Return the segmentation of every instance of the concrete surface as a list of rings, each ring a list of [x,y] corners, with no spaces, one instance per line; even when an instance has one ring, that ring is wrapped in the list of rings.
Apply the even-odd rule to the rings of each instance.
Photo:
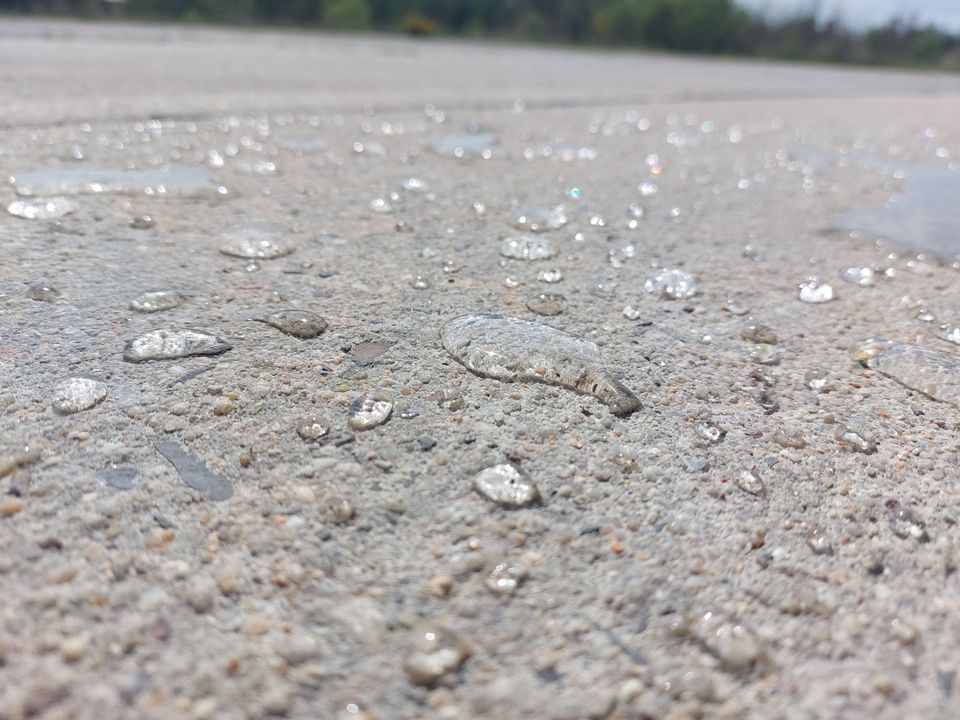
[[[649,55],[267,32],[4,20],[0,25],[0,168],[11,177],[36,169],[208,168],[225,194],[78,194],[74,212],[54,221],[0,217],[0,494],[0,718],[89,718],[940,718],[958,715],[958,412],[851,360],[849,347],[867,336],[919,343],[953,358],[952,345],[932,336],[940,323],[955,324],[960,292],[952,262],[909,253],[908,221],[888,240],[836,228],[834,219],[851,209],[881,206],[901,185],[898,168],[924,164],[946,171],[960,154],[960,83],[957,77]],[[443,350],[437,333],[444,320],[465,313],[496,313],[542,322],[597,343],[606,368],[640,397],[644,408],[621,419],[595,398],[554,386],[478,378]],[[209,330],[233,346],[224,354],[133,364],[122,360],[125,342],[159,328]],[[542,235],[560,251],[551,259],[529,262],[500,256],[501,239],[525,207],[564,207],[568,225]],[[470,480],[483,468],[506,461],[520,466],[539,487],[540,504],[505,510],[473,490]],[[221,254],[223,234],[254,225],[294,248],[290,255],[253,262]],[[178,443],[201,470],[228,481],[233,496],[220,502],[185,484],[155,444]],[[52,412],[57,385],[70,376],[96,379],[108,390],[99,405],[68,416]],[[250,319],[291,308],[322,314],[330,328],[314,339],[298,339]],[[659,299],[643,290],[649,272],[664,265],[692,272],[700,291],[690,299]],[[489,159],[449,157],[429,149],[437,139],[470,131],[495,135]],[[349,427],[350,405],[367,392],[392,399],[391,418],[367,431]],[[159,288],[183,293],[184,304],[152,315],[128,308],[141,292]],[[799,302],[796,285],[814,274],[834,286],[836,298],[821,305]],[[563,313],[543,318],[527,309],[538,293],[563,294]],[[838,274],[847,265],[880,269],[873,287],[845,283]],[[330,432],[315,442],[296,433],[310,415]]]

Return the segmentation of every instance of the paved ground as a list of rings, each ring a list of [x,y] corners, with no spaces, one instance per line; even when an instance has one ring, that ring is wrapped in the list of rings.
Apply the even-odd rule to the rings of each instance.
[[[936,363],[935,397],[950,397],[960,371],[937,327],[955,324],[960,292],[951,262],[906,251],[925,241],[900,214],[893,239],[838,229],[836,218],[850,209],[879,207],[923,165],[955,189],[960,81],[950,76],[394,39],[5,20],[0,25],[0,166],[18,181],[1,190],[5,207],[45,168],[72,212],[59,219],[0,218],[0,423],[0,718],[111,718],[936,718],[956,716],[960,603],[956,493],[958,411],[851,360],[850,345],[874,336],[919,344],[940,355],[892,370],[909,385]],[[440,344],[441,324],[463,313],[491,313],[547,324],[597,344],[602,361],[588,359],[589,373],[609,372],[640,398],[643,408],[622,418],[592,396],[541,383],[504,383],[472,374]],[[209,330],[233,347],[223,354],[134,363],[123,360],[125,342],[161,328]],[[499,331],[494,320],[492,347],[509,355],[521,347],[533,376],[570,372],[569,338]],[[507,510],[471,488],[476,473],[499,462],[521,467],[539,489],[539,503]],[[568,223],[536,237],[547,260],[503,257],[502,240],[527,209],[560,206]],[[74,415],[53,412],[58,384],[72,376],[102,382],[105,400]],[[303,340],[251,319],[290,309],[317,312],[330,328]],[[667,267],[691,272],[699,289],[690,298],[664,299],[645,291],[645,280]],[[252,262],[220,250],[251,227],[292,253]],[[372,429],[359,429],[350,405],[367,392],[391,400],[392,416]],[[196,189],[175,171],[161,192],[135,170],[209,171],[224,191]],[[141,292],[180,292],[182,305],[149,315],[128,307]],[[815,274],[835,289],[829,303],[800,303],[796,285]],[[126,192],[73,194],[78,170],[106,170],[96,181]],[[864,288],[839,277],[848,266],[874,273]],[[950,228],[923,216],[924,198],[911,195],[919,227]],[[176,447],[195,461],[173,468]]]

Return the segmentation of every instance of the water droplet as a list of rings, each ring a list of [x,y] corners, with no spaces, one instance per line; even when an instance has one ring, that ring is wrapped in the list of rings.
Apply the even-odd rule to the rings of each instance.
[[[129,305],[132,310],[143,313],[152,313],[170,310],[183,304],[187,300],[184,296],[176,291],[168,290],[160,290],[156,291],[147,291],[142,293],[132,300]]]
[[[54,302],[60,299],[62,295],[60,291],[51,286],[43,284],[35,284],[28,287],[26,294],[27,299],[44,302]]]
[[[751,322],[744,329],[740,336],[745,340],[759,344],[766,344],[770,345],[778,343],[778,338],[774,330],[768,326],[758,323]]]
[[[463,158],[473,156],[478,156],[485,159],[491,158],[500,145],[499,139],[495,135],[488,133],[479,133],[477,134],[459,134],[442,136],[432,141],[430,145],[431,149],[438,154],[458,158]]]
[[[470,656],[472,651],[468,643],[460,636],[448,628],[431,624],[422,627],[415,631],[413,646],[404,661],[404,670],[412,682],[418,685],[430,686],[442,680],[445,676],[457,671]]]
[[[876,274],[874,268],[870,267],[847,266],[840,270],[840,278],[849,283],[864,287],[870,286],[874,285]]]
[[[715,656],[719,659],[725,670],[732,672],[747,672],[765,655],[762,643],[754,633],[741,624],[725,622],[713,613],[708,612],[701,617],[693,629],[700,642]]]
[[[392,205],[386,198],[377,198],[371,201],[370,206],[371,210],[377,213],[384,214],[390,213],[394,210]]]
[[[487,588],[496,595],[502,596],[507,595],[511,595],[517,591],[528,575],[527,569],[521,565],[512,565],[506,562],[502,562],[497,564],[487,577],[486,582]]]
[[[816,304],[827,302],[833,300],[835,296],[834,288],[817,277],[810,277],[797,286],[797,297],[801,302]]]
[[[851,355],[853,359],[895,380],[908,388],[918,391],[936,400],[960,405],[960,360],[914,345],[875,339],[870,339],[858,344]]]
[[[598,348],[595,344],[546,325],[514,318],[489,315],[466,315],[447,321],[441,328],[441,342],[448,353],[475,374],[504,381],[537,382],[565,387],[580,393],[593,395],[609,406],[615,414],[628,414],[640,408],[639,399],[602,367]]]
[[[271,326],[286,334],[302,339],[310,339],[318,336],[327,330],[328,325],[324,318],[317,314],[306,310],[285,310],[254,320]]]
[[[538,273],[537,278],[540,282],[549,283],[551,284],[560,282],[563,278],[562,272],[558,269],[548,269],[546,270],[542,270]]]
[[[107,386],[103,383],[89,378],[73,377],[61,381],[54,390],[52,406],[55,412],[62,415],[73,414],[92,407],[102,401],[107,396]]]
[[[299,437],[305,441],[318,441],[329,433],[329,427],[321,420],[315,416],[311,415],[304,418],[299,421],[296,426],[296,432]]]
[[[567,301],[564,295],[557,293],[541,293],[529,299],[526,303],[528,309],[536,314],[544,316],[554,316],[560,314],[565,311],[567,305]]]
[[[526,471],[512,464],[501,464],[485,468],[473,478],[473,486],[481,495],[505,508],[518,508],[530,505],[538,501],[540,496],[538,488]]]
[[[654,195],[658,192],[658,188],[656,184],[647,181],[640,184],[638,189],[643,197],[649,197]]]
[[[111,193],[128,194],[145,194],[153,196],[175,195],[182,196],[209,195],[221,195],[226,193],[213,174],[206,170],[195,168],[179,168],[140,170],[118,169],[52,168],[29,171],[16,176],[13,180],[17,193],[22,196],[44,196]]]
[[[926,523],[917,513],[908,507],[903,507],[894,501],[889,508],[889,525],[894,535],[903,539],[914,539],[921,543],[929,542],[930,538],[926,528]]]
[[[824,528],[817,526],[809,528],[805,536],[806,543],[815,554],[820,555],[829,555],[833,554],[833,549],[831,541]]]
[[[400,185],[402,189],[409,192],[424,193],[429,190],[428,184],[422,179],[414,177],[410,177],[401,181]]]
[[[695,429],[698,437],[710,444],[717,444],[723,439],[727,432],[713,421],[706,421],[697,424]]]
[[[644,287],[645,291],[664,299],[687,299],[693,297],[698,291],[698,287],[692,274],[678,268],[666,267],[651,271],[645,280]]]
[[[412,287],[415,289],[428,289],[432,286],[428,279],[420,275],[417,275],[414,280]]]
[[[33,198],[25,200],[21,199],[11,202],[7,207],[7,211],[12,215],[25,219],[48,220],[58,219],[76,211],[78,207],[77,203],[67,198],[61,197],[54,197],[50,198]]]
[[[877,452],[877,444],[874,436],[864,419],[857,417],[852,417],[839,426],[836,432],[836,439],[843,445],[855,451],[867,454],[871,454]]]
[[[138,215],[132,218],[130,224],[130,228],[141,230],[153,228],[156,223],[152,216],[144,214],[142,215]]]
[[[808,388],[817,392],[828,392],[833,389],[833,385],[827,372],[819,369],[813,369],[806,371],[804,377],[804,382]]]
[[[518,229],[537,233],[559,229],[567,225],[567,217],[563,206],[558,206],[553,208],[532,208],[521,211],[513,218],[512,225]]]
[[[150,360],[173,359],[196,355],[217,355],[233,348],[230,344],[213,334],[198,330],[183,330],[161,329],[146,333],[128,342],[123,351],[123,359],[134,364]]]
[[[735,481],[736,486],[745,492],[758,497],[766,494],[766,488],[765,484],[756,472],[750,469],[744,469],[737,474]]]
[[[348,426],[355,430],[368,430],[387,422],[391,415],[393,407],[391,400],[386,395],[378,394],[367,394],[354,400],[349,409]]]
[[[501,243],[500,254],[505,257],[528,260],[540,260],[552,258],[558,254],[558,250],[548,238],[535,238],[524,236],[518,237],[505,237]]]
[[[288,255],[294,250],[293,246],[286,243],[282,238],[283,232],[281,228],[265,223],[254,223],[249,225],[232,229],[225,232],[219,249],[222,254],[247,259],[272,259]]]
[[[248,174],[265,175],[275,175],[277,172],[277,165],[272,161],[259,159],[257,160],[248,160],[242,161],[237,165],[240,171]]]

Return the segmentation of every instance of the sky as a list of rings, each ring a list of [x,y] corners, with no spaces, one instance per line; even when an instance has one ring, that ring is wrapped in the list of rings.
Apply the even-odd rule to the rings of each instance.
[[[854,29],[881,25],[894,18],[915,18],[920,25],[932,23],[948,31],[960,33],[960,0],[735,0],[742,5],[778,16],[809,10],[813,6],[819,7],[818,17],[825,18],[836,16]]]

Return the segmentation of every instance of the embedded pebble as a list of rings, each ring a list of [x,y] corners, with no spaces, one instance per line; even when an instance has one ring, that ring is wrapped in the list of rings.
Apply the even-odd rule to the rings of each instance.
[[[184,296],[176,291],[168,290],[159,290],[155,291],[147,291],[142,293],[132,300],[129,305],[132,310],[143,313],[152,313],[170,310],[183,304],[187,300]]]
[[[555,230],[564,227],[567,223],[567,217],[563,206],[559,206],[552,208],[533,208],[520,211],[512,220],[512,224],[516,229],[537,233]]]
[[[592,395],[607,405],[617,415],[629,414],[641,407],[638,397],[601,366],[600,352],[595,344],[549,326],[516,318],[491,315],[464,315],[443,323],[440,332],[441,343],[451,356],[475,374],[504,381],[537,382],[564,387],[580,393]]]
[[[567,301],[564,295],[557,293],[541,293],[527,300],[526,305],[529,310],[536,314],[544,316],[555,316],[564,312],[567,305]]]
[[[506,237],[501,241],[500,254],[505,257],[532,261],[548,259],[554,257],[558,254],[558,250],[548,238],[533,238],[526,236]]]
[[[816,304],[823,303],[833,300],[835,296],[833,287],[819,278],[815,277],[811,277],[797,285],[797,298],[804,303]]]
[[[62,297],[62,293],[54,287],[43,284],[35,284],[28,287],[26,294],[27,299],[43,302],[54,302]]]
[[[137,363],[151,360],[172,359],[196,355],[217,355],[232,349],[231,345],[217,336],[204,331],[194,330],[180,330],[163,329],[149,332],[128,342],[123,350],[123,358],[128,362]]]
[[[235,228],[224,233],[219,249],[222,254],[247,259],[272,259],[285,256],[293,252],[293,246],[283,241],[282,236],[284,232],[282,228],[264,224],[256,223],[245,227]]]
[[[440,681],[446,676],[455,672],[473,654],[470,645],[460,636],[446,627],[431,625],[426,625],[415,631],[411,650],[405,659],[403,667],[411,681],[418,685],[432,685]]]
[[[351,403],[347,422],[350,428],[356,430],[368,430],[387,422],[391,415],[393,407],[391,400],[386,395],[376,394],[368,394],[358,398]]]
[[[938,401],[960,404],[960,359],[929,350],[920,346],[878,339],[869,339],[858,344],[853,350],[852,358],[869,368],[874,369],[907,387],[922,393]]]
[[[55,412],[62,415],[73,414],[92,407],[102,401],[107,396],[107,386],[103,383],[89,378],[73,377],[61,381],[54,390],[54,395],[52,405]]]
[[[25,219],[38,220],[53,220],[61,218],[76,211],[79,207],[76,202],[64,197],[54,197],[50,198],[16,199],[7,206],[7,210],[11,215]]]
[[[271,314],[254,320],[271,326],[286,334],[302,339],[312,339],[326,331],[328,327],[326,320],[316,313],[303,310],[288,310]]]
[[[211,471],[199,460],[184,449],[179,443],[170,441],[160,441],[155,444],[156,450],[171,463],[185,484],[213,501],[223,501],[233,496],[233,488],[231,482],[226,478]]]
[[[698,287],[692,274],[678,268],[666,267],[652,271],[648,274],[644,284],[645,291],[663,299],[689,299],[698,293]]]
[[[507,463],[488,467],[478,473],[473,479],[473,486],[481,495],[505,508],[518,508],[528,506],[539,500],[540,496],[538,488],[526,471],[512,464]]]
[[[769,327],[765,325],[757,323],[751,323],[746,326],[740,336],[745,340],[758,344],[774,345],[778,343],[778,338],[775,332]]]

